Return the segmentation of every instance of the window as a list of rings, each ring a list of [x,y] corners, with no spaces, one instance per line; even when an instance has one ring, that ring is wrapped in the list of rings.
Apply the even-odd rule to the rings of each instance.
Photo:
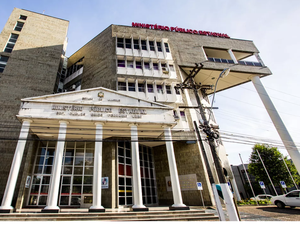
[[[9,57],[4,56],[0,56],[0,73],[2,73],[3,72],[7,62],[9,58]]]
[[[131,39],[125,39],[125,44],[127,49],[131,49]]]
[[[127,61],[127,68],[134,68],[133,61]]]
[[[166,52],[170,53],[168,52],[170,52],[168,43],[164,43]]]
[[[27,16],[21,15],[20,15],[19,19],[24,20],[28,19],[27,18]]]
[[[117,47],[124,48],[123,38],[117,38]]]
[[[145,92],[145,85],[140,83],[138,85],[138,91],[141,92]]]
[[[289,197],[287,198],[292,197],[299,197],[299,194],[300,192],[296,191],[290,193],[285,197]]]
[[[15,44],[17,40],[19,35],[17,34],[11,34],[10,38],[4,50],[4,52],[6,52],[11,53]]]
[[[179,88],[173,88],[175,89],[175,93],[178,95],[180,95],[180,91]]]
[[[171,64],[169,64],[170,71],[173,71],[174,73],[175,70],[173,65]]]
[[[128,83],[128,91],[135,91],[135,83]]]
[[[159,70],[158,63],[153,63],[153,69],[155,70]]]
[[[162,52],[161,42],[157,42],[157,46],[158,52]]]
[[[166,85],[166,93],[168,94],[172,94],[171,90],[171,86],[170,85]]]
[[[118,91],[126,91],[126,82],[118,82]]]
[[[138,49],[140,49],[139,46],[139,40],[133,40],[134,42],[134,49],[140,50]]]
[[[153,93],[154,92],[153,85],[154,84],[147,84],[148,93]]]
[[[24,25],[24,24],[25,23],[21,22],[18,21],[14,29],[14,30],[19,31],[21,31]]]
[[[142,69],[142,63],[140,62],[136,62],[136,69]]]
[[[147,45],[145,40],[142,40],[141,43],[142,50],[147,50]]]
[[[157,85],[157,91],[159,94],[163,94],[164,93],[163,90],[163,86],[161,85]]]
[[[154,42],[155,41],[149,41],[150,51],[155,51]]]
[[[125,60],[118,60],[118,67],[125,67]]]
[[[149,62],[144,62],[144,69],[146,69],[150,70],[150,66]]]
[[[182,120],[185,121],[186,121],[185,111],[184,113],[184,111],[180,111],[180,115]]]

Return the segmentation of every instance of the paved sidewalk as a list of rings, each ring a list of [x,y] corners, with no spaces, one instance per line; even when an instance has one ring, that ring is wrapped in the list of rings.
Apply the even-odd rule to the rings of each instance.
[[[274,205],[269,205],[265,206],[239,206],[238,208],[241,219],[241,221],[300,221],[300,208],[290,209],[292,208],[287,207],[284,209],[280,209],[278,208]],[[206,209],[205,211],[211,213],[215,213],[213,214],[218,215],[217,210],[215,209]],[[226,220],[230,220],[227,214],[226,209],[223,209],[225,213],[226,219]]]

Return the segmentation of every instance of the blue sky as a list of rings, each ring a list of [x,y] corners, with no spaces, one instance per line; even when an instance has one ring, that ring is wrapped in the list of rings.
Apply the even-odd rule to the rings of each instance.
[[[0,29],[1,31],[14,7],[28,10],[64,19],[69,20],[67,56],[69,56],[111,24],[126,25],[131,26],[131,22],[139,22],[218,32],[227,34],[232,38],[252,40],[259,50],[262,61],[272,70],[273,75],[262,79],[264,85],[280,115],[296,144],[300,147],[300,131],[298,130],[300,117],[300,95],[298,91],[300,80],[300,73],[298,69],[299,59],[297,52],[300,48],[299,36],[300,8],[300,1],[296,0],[205,0],[155,0],[151,1],[125,0],[106,1],[100,0],[1,0],[0,15]],[[252,84],[248,83],[216,94],[214,106],[220,108],[214,112],[221,131],[236,133],[246,136],[252,136],[281,141]],[[252,149],[251,145],[231,143],[224,140],[230,163],[234,165],[241,164],[238,153],[240,153],[244,162],[248,161]],[[279,149],[283,154],[287,155],[286,149]]]

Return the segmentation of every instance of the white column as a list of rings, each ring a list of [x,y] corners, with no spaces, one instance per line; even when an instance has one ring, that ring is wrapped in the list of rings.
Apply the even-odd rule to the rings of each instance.
[[[41,211],[58,212],[60,208],[57,206],[59,190],[61,174],[62,163],[63,157],[64,148],[68,122],[64,121],[59,121],[60,124],[58,138],[55,151],[54,162],[51,176],[49,189],[48,193],[47,204],[45,208]]]
[[[96,127],[95,144],[94,164],[93,175],[93,204],[88,211],[93,212],[104,212],[105,210],[103,206],[101,205],[102,177],[102,161],[103,133],[103,123],[95,123]]]
[[[230,50],[227,50],[230,55],[231,58],[234,62],[234,64],[238,64],[238,62],[233,52],[232,53],[232,49],[228,49]]]
[[[141,178],[140,171],[139,153],[138,138],[138,134],[137,125],[133,124],[130,124],[131,130],[131,144],[132,160],[133,190],[134,205],[132,207],[133,210],[140,211],[147,211],[148,209],[143,205],[142,194]]]
[[[175,157],[172,139],[172,135],[171,132],[170,127],[165,126],[164,129],[164,133],[165,137],[167,154],[170,172],[171,183],[173,196],[174,203],[171,207],[172,209],[181,208],[179,209],[185,208],[189,208],[184,204],[183,204],[178,174]]]
[[[260,57],[258,53],[256,53],[254,54],[258,62],[261,63],[261,64],[264,68],[265,65]]]
[[[14,157],[12,162],[10,171],[6,186],[6,187],[0,208],[0,211],[8,211],[6,212],[12,211],[13,207],[11,205],[17,180],[24,151],[29,130],[30,124],[33,121],[29,120],[23,120],[18,142],[15,151]]]
[[[276,109],[268,95],[261,82],[259,77],[254,75],[251,79],[263,103],[281,139],[292,160],[295,165],[298,172],[300,173],[300,155],[299,151],[287,130]]]

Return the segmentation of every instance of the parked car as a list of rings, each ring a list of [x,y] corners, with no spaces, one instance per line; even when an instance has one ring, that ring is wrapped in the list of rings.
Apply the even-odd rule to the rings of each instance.
[[[290,206],[291,208],[300,207],[300,190],[295,190],[286,194],[272,197],[271,200],[272,204],[274,204],[279,208],[285,208],[285,206]]]
[[[272,198],[274,196],[267,194],[261,194],[254,197],[251,197],[250,200],[258,200],[256,201],[263,200],[268,200]]]

